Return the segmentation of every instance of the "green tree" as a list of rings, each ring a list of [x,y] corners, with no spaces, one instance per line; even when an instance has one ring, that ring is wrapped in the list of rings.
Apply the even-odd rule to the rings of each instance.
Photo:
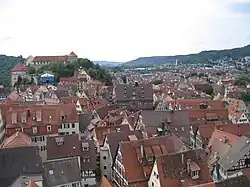
[[[250,77],[248,76],[244,76],[237,78],[235,82],[235,85],[240,86],[245,86],[249,84],[250,82]]]
[[[240,99],[242,99],[244,101],[250,101],[250,92],[245,92],[247,93],[242,93],[240,97]]]
[[[35,74],[36,74],[36,69],[34,67],[30,66],[27,71],[30,75]]]

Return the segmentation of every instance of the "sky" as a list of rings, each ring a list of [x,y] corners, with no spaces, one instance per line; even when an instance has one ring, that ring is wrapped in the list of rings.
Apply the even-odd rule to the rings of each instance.
[[[90,60],[127,61],[146,56],[157,56],[183,54],[195,53],[204,50],[230,48],[242,46],[250,44],[250,0],[0,0],[0,54],[12,55],[33,56],[41,55],[45,56],[54,55],[62,55],[69,54],[72,50],[80,57],[89,58]]]

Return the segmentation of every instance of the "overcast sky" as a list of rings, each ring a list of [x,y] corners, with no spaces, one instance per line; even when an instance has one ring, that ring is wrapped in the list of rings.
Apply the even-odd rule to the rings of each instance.
[[[0,0],[0,54],[13,55],[22,55],[26,57],[30,55],[54,55],[67,54],[73,51],[81,57],[86,57],[93,60],[128,61],[143,56],[184,54],[198,52],[202,50],[230,48],[250,44],[250,0]]]

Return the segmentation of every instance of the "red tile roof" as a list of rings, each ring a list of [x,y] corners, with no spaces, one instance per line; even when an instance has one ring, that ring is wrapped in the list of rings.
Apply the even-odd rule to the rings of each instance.
[[[17,64],[12,68],[11,72],[25,71],[25,64],[17,63],[19,64]]]
[[[69,55],[69,56],[73,56],[77,57],[77,55],[72,51]]]
[[[1,148],[5,148],[22,147],[31,146],[31,140],[29,136],[21,132],[17,131],[17,132],[8,138],[4,140],[4,141],[1,146]]]
[[[190,186],[202,184],[207,183],[212,181],[210,177],[209,170],[207,166],[207,161],[208,157],[205,152],[204,150],[201,149],[197,150],[193,150],[180,153],[170,154],[160,156],[156,158],[156,162],[158,170],[161,187],[162,186],[180,187],[180,181],[183,180],[183,186]],[[188,162],[190,159],[190,166],[189,164],[190,169],[199,170],[199,178],[197,179],[192,179],[191,176],[191,171],[189,171],[188,166]]]
[[[183,143],[175,136],[159,136],[161,137],[156,137],[152,138],[130,141],[121,142],[120,144],[120,148],[122,155],[123,164],[125,171],[125,175],[126,179],[130,184],[147,182],[148,178],[153,166],[153,162],[147,162],[146,156],[151,153],[153,153],[153,157],[168,153],[174,153],[180,151],[183,147]],[[142,165],[139,161],[139,159],[142,159]],[[143,149],[143,153],[141,155],[141,149]],[[151,151],[147,153],[148,149],[151,149]]]
[[[109,182],[105,176],[103,176],[101,180],[101,182],[100,187],[112,187],[111,183]]]
[[[66,55],[64,56],[38,56],[34,57],[33,62],[55,62],[60,61],[64,62],[67,61],[67,57]]]

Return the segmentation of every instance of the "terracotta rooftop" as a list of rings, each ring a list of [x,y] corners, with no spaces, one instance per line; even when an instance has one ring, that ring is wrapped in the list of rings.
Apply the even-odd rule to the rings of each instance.
[[[156,162],[158,170],[161,187],[162,186],[180,187],[180,181],[183,180],[183,186],[190,186],[207,183],[212,181],[210,177],[209,170],[207,166],[207,161],[208,157],[205,152],[206,151],[199,149],[201,150],[195,150],[178,153],[163,155],[156,158]],[[192,179],[192,171],[198,171],[198,179]]]
[[[77,57],[77,55],[72,51],[69,55],[69,56],[73,56]]]
[[[154,157],[164,154],[177,152],[183,149],[183,144],[177,137],[173,135],[174,136],[163,136],[151,138],[132,141],[120,142],[120,148],[122,155],[123,165],[125,169],[125,176],[128,183],[142,182],[146,182],[148,180],[153,164]]]
[[[55,62],[60,61],[64,62],[67,61],[67,57],[66,55],[64,56],[35,56],[33,60],[33,62]]]
[[[1,148],[5,148],[18,147],[27,147],[31,146],[31,140],[29,136],[21,132],[17,131],[17,132],[8,138],[5,139],[1,146]]]
[[[15,65],[11,70],[11,72],[25,71],[25,64],[23,64],[19,63]]]

